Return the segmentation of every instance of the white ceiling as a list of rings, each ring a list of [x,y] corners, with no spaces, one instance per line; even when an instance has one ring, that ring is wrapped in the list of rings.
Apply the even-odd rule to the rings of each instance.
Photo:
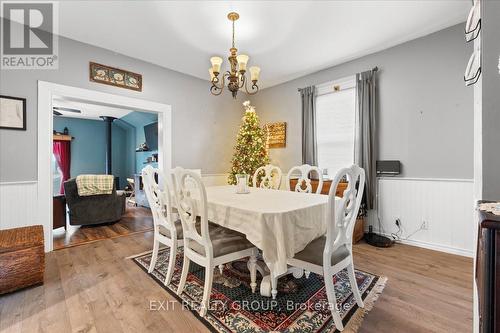
[[[236,48],[250,56],[249,64],[262,67],[260,87],[268,87],[434,32],[464,21],[471,4],[471,0],[388,1],[361,0],[357,1],[68,1],[60,3],[60,32],[63,36],[108,49],[204,79],[208,79],[209,57],[219,55],[226,59],[231,40],[231,24],[225,16],[232,10],[240,13],[240,19],[236,23]]]
[[[100,116],[108,116],[117,118],[121,118],[133,111],[125,109],[111,107],[94,103],[75,100],[63,97],[57,96],[53,98],[53,106],[79,110],[82,112],[80,113],[71,112],[60,110],[56,110],[61,113],[63,117],[76,118],[94,120],[101,120]]]

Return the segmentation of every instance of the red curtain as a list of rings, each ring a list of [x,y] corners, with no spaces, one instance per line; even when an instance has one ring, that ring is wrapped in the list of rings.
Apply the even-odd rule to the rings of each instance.
[[[55,157],[57,163],[62,173],[62,177],[60,187],[60,194],[64,194],[64,185],[63,187],[64,182],[70,178],[70,174],[71,154],[70,147],[71,141],[53,141],[53,153]]]

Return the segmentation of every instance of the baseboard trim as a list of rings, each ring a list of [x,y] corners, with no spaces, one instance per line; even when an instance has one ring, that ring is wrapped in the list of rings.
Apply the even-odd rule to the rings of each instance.
[[[469,250],[453,247],[451,247],[439,244],[425,242],[416,240],[408,239],[403,239],[401,240],[396,240],[396,244],[397,243],[414,246],[431,250],[452,254],[466,257],[473,258],[474,256],[474,252]],[[383,235],[393,240],[392,235],[384,233],[380,234]],[[374,232],[378,232],[375,229]]]
[[[474,256],[473,251],[457,248],[451,247],[419,241],[408,239],[409,240],[404,240],[396,241],[402,244],[411,245],[428,249],[447,253],[467,257],[473,258]]]

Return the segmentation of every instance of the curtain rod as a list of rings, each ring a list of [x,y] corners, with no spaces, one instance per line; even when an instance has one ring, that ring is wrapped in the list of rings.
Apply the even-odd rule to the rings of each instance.
[[[379,69],[378,66],[374,66],[376,67],[372,68],[372,71],[377,72],[378,72]],[[298,91],[300,91],[306,88],[298,88]],[[316,86],[315,84],[314,86]]]

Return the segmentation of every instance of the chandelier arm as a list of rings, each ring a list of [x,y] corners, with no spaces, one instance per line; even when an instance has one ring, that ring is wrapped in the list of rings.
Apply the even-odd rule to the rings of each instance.
[[[217,85],[215,81],[215,77],[214,80],[212,82],[212,87],[211,85],[210,91],[213,95],[217,96],[221,94],[223,90],[225,82],[225,75],[226,74],[222,75],[222,81],[218,81],[220,82],[220,85]]]
[[[221,81],[216,77],[211,81],[212,85],[213,86],[217,88],[218,89],[222,89],[224,85],[224,75],[222,75],[222,81]],[[217,84],[220,83],[219,85]]]
[[[241,78],[239,85],[239,89],[243,88],[246,84],[246,76],[247,75],[243,74],[242,73]]]
[[[229,78],[231,75],[230,71],[226,71],[224,74],[223,79],[223,84],[222,84],[224,87],[224,83],[226,79],[229,80]]]
[[[213,95],[217,96],[221,94],[223,90],[213,85],[212,85],[210,89],[210,91]]]
[[[251,89],[249,92],[247,82],[247,80],[245,80],[245,92],[246,90],[247,94],[252,95],[256,94],[259,90],[259,88],[257,84],[256,83],[252,83]]]
[[[225,85],[226,77],[229,77],[230,74],[228,70],[227,72],[222,75],[222,81],[218,81],[220,82],[220,85],[217,85],[216,82],[212,81],[212,85],[210,89],[210,91],[213,95],[217,96],[221,94],[224,89]]]

